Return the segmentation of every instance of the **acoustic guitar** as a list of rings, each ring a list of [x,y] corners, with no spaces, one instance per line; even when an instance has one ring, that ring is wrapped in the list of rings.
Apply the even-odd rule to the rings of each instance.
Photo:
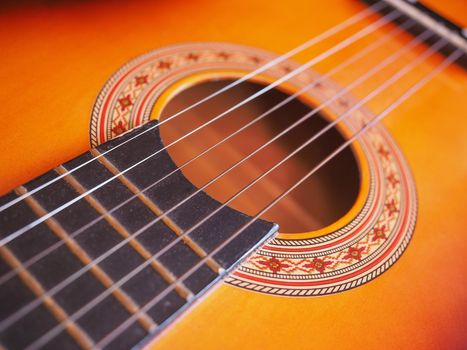
[[[301,1],[153,1],[147,0],[53,1],[3,1],[0,7],[1,118],[0,159],[0,349],[467,349],[467,214],[465,202],[467,178],[466,96],[467,2],[461,0]]]

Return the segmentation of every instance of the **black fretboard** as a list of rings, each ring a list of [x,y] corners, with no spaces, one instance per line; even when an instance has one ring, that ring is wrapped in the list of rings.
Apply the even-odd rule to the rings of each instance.
[[[90,348],[130,318],[135,319],[106,346],[110,349],[127,349],[136,345],[170,321],[219,278],[219,273],[232,267],[249,251],[277,229],[276,225],[262,221],[256,221],[205,262],[200,262],[247,223],[251,221],[251,217],[226,207],[155,259],[155,255],[222,205],[203,192],[199,193],[165,217],[160,216],[198,190],[179,171],[150,187],[177,168],[165,150],[94,191],[95,187],[112,178],[132,165],[162,149],[163,145],[154,121],[78,157],[1,197],[0,206],[61,176],[51,184],[0,213],[0,238],[4,238],[60,207],[66,207],[0,248],[0,328],[0,343],[7,349],[19,349],[41,343],[47,334],[55,334],[42,347],[54,349]],[[112,292],[77,318],[72,317],[112,287]],[[116,283],[146,262],[146,266],[116,289]],[[145,306],[169,287],[173,289],[153,306],[144,311]],[[124,240],[129,241],[97,264],[91,264]],[[93,192],[71,205],[66,206],[71,200],[89,191]],[[178,279],[198,264],[196,271],[183,281]],[[100,158],[65,176],[70,171],[97,156]],[[129,142],[123,143],[138,134],[142,135]],[[137,237],[131,238],[133,234],[140,231]],[[117,149],[101,155],[119,145]]]

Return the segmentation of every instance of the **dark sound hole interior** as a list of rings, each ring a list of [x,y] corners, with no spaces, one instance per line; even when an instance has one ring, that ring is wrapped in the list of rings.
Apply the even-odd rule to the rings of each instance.
[[[358,165],[351,149],[347,148],[294,191],[271,208],[262,218],[279,224],[281,233],[306,232],[324,227],[336,221],[350,209],[358,196],[360,181]],[[294,100],[270,114],[182,169],[186,177],[199,188],[203,185],[259,148],[312,109],[298,99]],[[301,179],[306,173],[344,142],[344,137],[334,127],[241,195],[229,205],[236,209],[253,216],[284,191]],[[316,114],[225,175],[206,189],[207,193],[222,203],[267,171],[328,124],[322,115]],[[169,148],[168,152],[179,166],[230,135],[289,96],[284,92],[274,89],[226,115]],[[161,132],[164,143],[168,145],[261,89],[264,85],[251,82],[246,82],[161,125]],[[162,120],[229,84],[232,80],[217,80],[201,83],[186,89],[173,98],[163,110]]]

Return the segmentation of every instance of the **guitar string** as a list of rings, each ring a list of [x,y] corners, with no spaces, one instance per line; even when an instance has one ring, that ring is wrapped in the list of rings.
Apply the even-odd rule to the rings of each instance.
[[[278,197],[262,210],[257,215],[241,228],[227,241],[223,243],[212,252],[205,259],[212,257],[221,250],[244,230],[259,219],[259,217],[265,213],[283,198],[299,186],[317,171],[363,134],[391,112],[408,98],[419,90],[438,74],[463,55],[462,49],[457,49],[446,58],[432,71],[410,88],[394,102],[375,117],[364,127],[357,132],[354,136],[344,143],[315,167],[300,180]],[[165,295],[159,295],[154,298],[143,306],[140,310],[122,323],[108,334],[96,344],[96,348],[100,349],[107,345],[124,331],[130,325],[135,322],[135,319],[155,305],[174,288],[169,286],[163,293]],[[189,277],[204,261],[201,261],[184,274],[177,280],[182,281]],[[225,276],[232,268],[226,271],[223,271],[217,279],[218,281]]]
[[[181,137],[155,152],[107,179],[99,184],[60,206],[10,234],[0,240],[0,246],[3,246],[50,218],[57,214],[88,195],[92,194],[97,190],[140,165],[179,142],[225,116],[234,110],[242,106],[274,88],[294,76],[304,71],[312,66],[369,34],[391,21],[401,16],[401,13],[395,10],[385,16],[334,46],[330,49],[308,61],[291,72],[278,79],[247,98]]]
[[[45,334],[31,345],[31,349],[34,349],[44,344],[49,340],[53,338],[55,334],[58,334],[71,320],[75,321],[84,314],[91,308],[105,298],[110,292],[105,291],[99,296],[79,310]],[[416,59],[402,69],[395,75],[390,78],[392,83],[400,78],[412,68],[430,56],[445,45],[447,43],[445,39],[440,39],[437,43],[428,49]],[[114,284],[109,290],[116,288],[127,281],[127,280],[133,276],[136,270],[140,270],[138,267]],[[207,256],[199,261],[190,271],[194,271],[209,258],[216,254],[212,252]],[[158,253],[151,258],[151,259],[140,265],[148,265],[148,261],[153,261]],[[183,277],[178,278],[177,281],[184,279],[189,275],[184,274]],[[232,235],[226,242],[235,239]],[[228,243],[223,242],[220,246],[224,247]],[[194,228],[192,228],[183,234],[187,234]],[[262,178],[270,172],[261,175]],[[165,288],[172,290],[171,286]],[[227,201],[223,206],[228,205]],[[214,251],[218,252],[219,248]],[[175,284],[171,285],[175,288]],[[133,316],[129,317],[134,319]]]
[[[0,246],[10,242],[44,221],[90,194],[124,174],[133,169],[165,150],[188,137],[226,115],[258,97],[289,79],[344,48],[386,24],[390,21],[401,16],[401,13],[395,10],[368,26],[321,54],[308,61],[294,70],[278,79],[272,83],[230,108],[179,138],[159,150],[137,162],[94,187],[81,194],[76,197],[28,224],[5,237],[0,240]]]
[[[22,266],[12,270],[0,277],[0,286],[16,275],[21,270],[27,268],[60,247],[62,245],[74,238],[106,217],[130,202],[139,195],[144,193],[195,161],[242,132],[293,100],[306,92],[314,86],[330,76],[347,67],[370,52],[377,48],[404,31],[409,29],[414,26],[416,22],[411,19],[407,19],[406,21],[381,38],[350,57],[340,64],[321,76],[316,80],[305,86],[276,105],[242,127],[218,142],[184,163],[174,170],[152,184],[136,192],[127,199],[73,232],[67,238],[58,241],[22,263]]]
[[[357,86],[379,71],[393,62],[403,54],[411,49],[422,40],[431,35],[429,30],[427,30],[415,38],[404,47],[388,57],[363,75],[358,78],[345,88],[302,117],[302,118],[281,132],[257,149],[221,173],[183,200],[150,222],[128,237],[117,244],[85,266],[71,275],[55,286],[40,298],[32,301],[0,323],[0,331],[6,328],[22,317],[40,304],[43,298],[47,297],[51,297],[71,283],[91,268],[105,259],[131,240],[136,238],[146,230],[158,222],[187,201],[216,181],[221,177],[247,160],[288,132],[318,112],[330,103],[340,97],[349,90]],[[189,233],[185,233],[177,237],[177,238],[157,253],[157,258],[172,247]],[[327,130],[345,117],[343,114],[339,119],[330,124]],[[307,85],[310,87],[317,82],[315,81]],[[73,232],[71,236],[75,236],[77,232]],[[263,115],[271,111],[267,110]],[[404,22],[403,26],[407,25]],[[410,19],[408,22],[412,23]]]
[[[374,4],[366,8],[360,12],[344,21],[332,27],[328,30],[270,61],[251,72],[189,106],[174,114],[162,122],[136,135],[122,143],[102,153],[98,156],[91,159],[62,174],[56,178],[52,179],[28,192],[23,194],[12,200],[0,206],[0,213],[17,203],[49,186],[67,175],[71,174],[81,168],[142,135],[183,114],[189,111],[244,82],[258,75],[305,50],[349,27],[387,7],[387,4],[381,1],[379,1]]]

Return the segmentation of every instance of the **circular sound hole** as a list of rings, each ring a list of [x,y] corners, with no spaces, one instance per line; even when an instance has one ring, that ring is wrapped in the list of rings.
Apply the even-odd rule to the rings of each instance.
[[[185,176],[199,188],[261,147],[311,110],[310,106],[296,99],[258,121],[226,141],[222,141],[289,96],[284,91],[273,89],[173,145],[167,149],[176,164],[180,166],[213,145],[220,143],[217,147],[182,169]],[[326,226],[336,221],[348,212],[358,197],[360,185],[359,169],[352,150],[347,148],[264,214],[263,219],[279,224],[281,233],[309,232]],[[249,215],[254,216],[271,201],[292,186],[344,142],[344,137],[336,128],[332,128],[290,159],[231,202],[229,206]],[[221,177],[204,191],[222,203],[263,174],[326,126],[328,122],[322,115],[316,114],[275,141]],[[262,89],[264,84],[245,82],[161,125],[161,133],[164,143],[168,145]],[[225,79],[200,83],[184,90],[169,101],[162,112],[161,121],[229,84],[232,80]]]

